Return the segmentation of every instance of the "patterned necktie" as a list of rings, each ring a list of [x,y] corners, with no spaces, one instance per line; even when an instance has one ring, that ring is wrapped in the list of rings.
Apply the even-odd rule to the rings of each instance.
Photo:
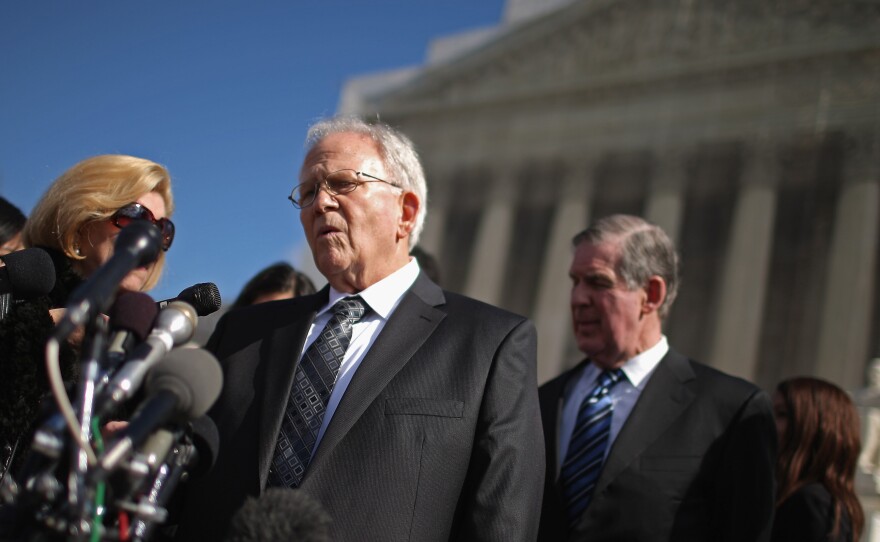
[[[269,486],[297,487],[310,461],[325,412],[327,403],[335,383],[338,372],[351,339],[353,324],[360,320],[365,312],[365,304],[359,296],[339,300],[333,307],[333,315],[318,337],[306,351],[296,370],[273,459],[273,467],[270,471]]]
[[[589,504],[603,465],[605,454],[609,441],[613,404],[608,391],[624,377],[621,369],[606,371],[600,375],[596,386],[580,405],[574,430],[561,471],[560,480],[570,528],[574,526]]]

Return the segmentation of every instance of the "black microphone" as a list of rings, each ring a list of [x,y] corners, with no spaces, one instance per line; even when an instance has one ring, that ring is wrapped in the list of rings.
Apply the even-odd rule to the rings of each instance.
[[[331,542],[329,531],[331,520],[329,515],[317,501],[307,493],[299,489],[279,488],[268,488],[259,498],[249,497],[242,506],[233,516],[225,542],[274,542],[278,541],[315,542]]]
[[[55,328],[54,336],[60,340],[66,338],[78,327],[86,324],[102,312],[106,311],[111,304],[120,282],[129,272],[138,267],[148,265],[156,260],[161,251],[162,235],[159,229],[148,221],[137,220],[120,230],[114,246],[114,253],[106,263],[96,270],[92,276],[72,293],[64,317]]]
[[[203,349],[182,349],[173,351],[150,371],[146,385],[148,399],[140,405],[127,426],[121,430],[115,444],[100,458],[100,468],[106,473],[110,472],[152,433],[167,422],[181,422],[200,418],[216,400],[221,391],[223,378],[219,363],[213,355]]]
[[[10,253],[0,257],[6,266],[0,268],[0,321],[7,316],[14,301],[30,299],[49,294],[54,287],[56,279],[55,267],[51,258],[45,250],[38,248],[30,248]]]
[[[115,374],[104,390],[96,403],[96,411],[99,416],[103,416],[135,395],[148,372],[174,347],[189,341],[195,332],[198,317],[190,305],[181,301],[175,301],[159,312],[155,320],[155,325],[149,336],[132,350],[127,360]]]
[[[213,283],[198,283],[181,291],[176,298],[162,300],[157,303],[160,309],[172,302],[177,300],[186,302],[193,306],[199,316],[206,316],[215,312],[221,308],[222,301],[218,287]]]
[[[144,341],[149,335],[159,311],[157,305],[150,296],[142,292],[122,291],[117,297],[114,303],[109,310],[108,315],[111,334],[107,350],[109,365],[114,368],[135,345]]]

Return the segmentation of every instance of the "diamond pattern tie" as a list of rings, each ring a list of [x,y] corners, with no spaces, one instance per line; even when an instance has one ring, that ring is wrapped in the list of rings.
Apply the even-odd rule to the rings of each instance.
[[[575,427],[561,471],[560,480],[570,528],[574,526],[588,506],[600,474],[609,440],[613,406],[609,391],[623,376],[622,370],[618,369],[614,371],[605,371],[600,375],[596,386],[580,405]]]
[[[327,404],[345,353],[350,343],[353,324],[360,320],[365,312],[365,304],[359,296],[339,300],[333,307],[333,314],[319,336],[306,351],[296,370],[273,459],[273,467],[270,471],[269,486],[298,487],[309,462],[321,427]]]

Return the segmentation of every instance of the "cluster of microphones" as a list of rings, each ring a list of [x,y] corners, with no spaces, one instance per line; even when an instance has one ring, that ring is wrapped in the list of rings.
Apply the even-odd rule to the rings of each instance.
[[[217,428],[205,414],[222,391],[222,371],[214,355],[191,344],[199,317],[219,310],[221,302],[216,285],[207,282],[184,289],[176,299],[157,302],[144,293],[121,291],[118,285],[131,270],[154,262],[161,250],[161,236],[155,225],[139,220],[119,231],[112,257],[70,295],[65,311],[45,346],[45,364],[53,400],[40,418],[32,442],[22,443],[24,459],[20,469],[4,474],[0,488],[6,531],[1,538],[32,540],[149,540],[157,527],[165,522],[172,493],[185,477],[194,477],[210,467],[218,451]],[[50,255],[37,247],[5,255],[0,270],[0,319],[7,318],[14,304],[50,293],[55,284],[55,270]],[[79,378],[73,386],[62,379],[59,364],[60,346],[79,330],[85,330],[79,349]],[[108,422],[115,419],[126,420],[112,430]]]

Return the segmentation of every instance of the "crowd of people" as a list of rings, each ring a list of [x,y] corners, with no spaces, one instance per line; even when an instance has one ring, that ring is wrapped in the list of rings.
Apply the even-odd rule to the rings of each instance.
[[[663,327],[678,294],[680,260],[674,243],[661,228],[633,215],[602,216],[572,238],[570,306],[573,336],[584,360],[539,388],[536,381],[537,333],[529,319],[440,288],[438,263],[417,246],[427,213],[427,181],[413,143],[395,128],[346,116],[318,121],[307,133],[307,153],[290,196],[317,267],[328,284],[317,291],[310,278],[283,262],[257,272],[218,323],[206,347],[221,362],[225,384],[208,415],[218,429],[220,452],[211,470],[182,487],[165,535],[180,540],[223,540],[238,509],[259,510],[262,496],[286,489],[308,494],[322,508],[322,528],[332,540],[677,541],[856,541],[864,531],[865,517],[853,487],[860,446],[860,419],[849,396],[834,384],[807,376],[781,381],[772,396],[748,381],[722,373],[675,350]],[[7,378],[0,380],[0,437],[4,475],[14,476],[28,447],[48,389],[42,350],[72,291],[107,263],[120,230],[134,221],[147,221],[160,230],[162,252],[155,262],[133,269],[119,283],[120,290],[145,292],[155,285],[174,237],[172,183],[164,166],[132,156],[104,155],[75,164],[51,185],[27,218],[10,203],[0,199],[0,256],[25,247],[41,247],[51,255],[58,278],[48,295],[18,303],[0,323],[0,363]],[[62,374],[69,383],[77,380],[81,336],[74,334],[62,348]]]

